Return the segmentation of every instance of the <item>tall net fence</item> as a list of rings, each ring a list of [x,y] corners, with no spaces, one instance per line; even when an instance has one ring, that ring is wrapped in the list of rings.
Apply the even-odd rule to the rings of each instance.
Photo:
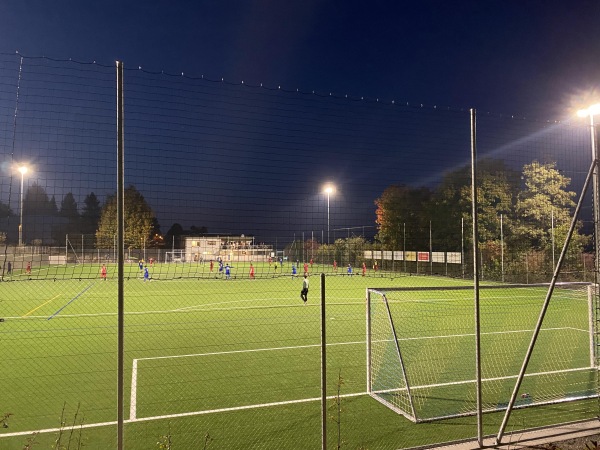
[[[124,68],[124,268],[118,273],[116,68],[16,55],[0,55],[0,237],[1,241],[0,326],[0,380],[5,388],[0,404],[0,448],[22,448],[28,442],[47,449],[58,443],[81,443],[90,448],[116,448],[121,425],[126,449],[189,448],[265,449],[341,447],[371,449],[408,448],[477,437],[473,377],[453,370],[475,368],[472,281],[477,273],[482,283],[506,286],[501,297],[481,297],[484,340],[485,401],[484,434],[498,433],[517,368],[524,358],[544,296],[541,287],[508,287],[551,282],[592,159],[587,122],[553,123],[482,114],[477,123],[478,247],[474,247],[471,207],[471,132],[469,111],[209,79]],[[598,315],[591,192],[586,194],[557,279],[560,283],[591,282],[591,297],[551,300],[538,348],[519,394],[524,394],[509,421],[507,430],[519,430],[598,417]],[[381,381],[376,392],[415,386],[412,409],[437,421],[418,424],[371,397],[366,289],[436,288],[437,298],[392,298],[390,312],[400,334],[379,327],[382,359],[377,373],[389,372],[394,388]],[[572,338],[586,335],[585,380],[572,381],[579,367],[566,362]],[[408,350],[403,379],[391,343]],[[124,314],[124,354],[119,356],[119,312]],[[449,285],[462,287],[460,299],[443,289]],[[124,284],[123,309],[119,311],[119,281]],[[118,401],[123,402],[124,422],[118,423]],[[123,397],[118,398],[118,377],[124,378]],[[446,336],[446,345],[437,345],[434,336]],[[546,364],[547,348],[556,349]],[[569,402],[549,401],[570,395]],[[307,302],[300,298],[308,286]]]

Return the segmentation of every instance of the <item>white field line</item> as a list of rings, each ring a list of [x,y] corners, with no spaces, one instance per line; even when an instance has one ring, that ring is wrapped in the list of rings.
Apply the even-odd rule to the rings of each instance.
[[[136,418],[137,400],[137,380],[138,364],[138,360],[134,358],[132,366],[131,394],[130,397],[130,419],[134,420]]]
[[[170,314],[175,313],[198,312],[228,311],[247,310],[269,309],[305,307],[320,307],[320,304],[312,304],[304,305],[300,302],[296,302],[297,304],[279,304],[260,306],[249,306],[233,308],[218,308],[190,307],[198,309],[186,309],[185,311],[180,308],[171,310],[160,310],[140,311],[124,312],[125,316],[131,316],[157,314]],[[102,313],[76,314],[63,314],[55,318],[63,318],[96,317],[115,317],[119,313],[107,312]],[[26,320],[39,319],[47,319],[47,316],[42,316],[32,315],[27,317],[15,316],[6,316],[5,319],[17,320],[18,319]],[[327,306],[363,306],[362,303],[354,302],[341,302],[335,303],[331,302]],[[295,298],[280,298],[276,300],[286,300],[295,301]]]
[[[137,384],[138,362],[146,360],[172,359],[193,357],[216,356],[231,354],[247,353],[288,350],[312,348],[317,348],[321,346],[321,344],[311,344],[307,345],[282,347],[242,350],[238,350],[219,352],[215,352],[192,354],[152,357],[133,359],[132,376],[132,382],[130,402],[130,419],[136,419],[137,413],[136,409],[137,405]],[[328,346],[355,345],[360,344],[365,344],[364,340],[363,341],[348,342],[325,344]]]
[[[249,352],[282,350],[287,349],[317,347],[321,344],[311,344],[306,346],[271,348],[197,354],[142,358],[133,360],[132,381],[132,395],[130,409],[130,419],[125,419],[124,423],[144,422],[201,415],[214,414],[222,412],[236,411],[311,402],[321,400],[321,398],[312,398],[242,406],[171,414],[137,418],[136,414],[137,398],[137,378],[138,366],[137,361],[142,360],[200,356]],[[57,428],[52,428],[0,434],[0,438],[26,436],[36,433],[42,434],[81,429],[86,429],[118,425],[116,421],[110,421]],[[422,386],[415,386],[414,389],[422,389],[428,387],[439,387],[447,385],[471,383],[475,380],[464,381]],[[536,375],[568,372],[573,371],[589,370],[589,368],[579,368],[553,372],[544,372]],[[340,398],[346,398],[367,395],[367,391],[341,395]],[[331,343],[326,346],[366,344],[362,341],[355,342]],[[499,380],[507,378],[514,378],[514,376],[484,379],[483,381]],[[327,399],[333,399],[338,396],[328,396]],[[488,334],[508,333],[506,332],[495,332]],[[531,330],[519,330],[524,333]],[[532,376],[537,374],[528,374],[525,376]],[[454,335],[458,337],[463,335]]]
[[[411,390],[425,389],[432,388],[471,384],[476,382],[475,378],[470,380],[464,380],[452,382],[423,385],[409,386]],[[587,371],[594,369],[591,367],[581,367],[579,368],[567,369],[552,371],[541,372],[525,374],[524,376],[527,377],[560,374],[572,372]],[[511,379],[515,379],[519,376],[518,375],[510,375],[499,377],[487,378],[483,378],[481,382],[501,381]],[[379,390],[373,391],[371,392],[378,393],[399,392],[406,391],[406,388],[397,388],[399,389]]]
[[[294,400],[248,405],[234,407],[178,413],[140,418],[123,420],[125,424],[131,423],[152,421],[168,419],[221,413],[226,412],[265,408],[279,406],[312,402],[321,401],[321,397]],[[35,433],[37,434],[54,433],[61,431],[65,431],[94,428],[118,425],[116,420],[107,422],[102,422],[72,426],[67,426],[60,428],[54,428],[34,430],[0,434],[0,439],[8,437],[29,436]],[[347,398],[367,395],[366,391],[365,392],[346,394],[339,395],[340,398]],[[329,400],[337,398],[338,395],[325,397]]]

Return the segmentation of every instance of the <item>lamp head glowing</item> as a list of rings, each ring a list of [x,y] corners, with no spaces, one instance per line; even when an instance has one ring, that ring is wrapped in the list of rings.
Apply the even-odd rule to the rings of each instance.
[[[579,117],[585,117],[592,116],[600,114],[600,103],[591,106],[586,109],[579,110],[577,113],[578,118]]]
[[[27,173],[28,169],[26,166],[22,166],[18,168],[18,171],[23,175]]]
[[[329,195],[334,193],[335,192],[335,188],[332,184],[328,184],[326,185],[325,186],[323,191],[325,191],[323,192]]]

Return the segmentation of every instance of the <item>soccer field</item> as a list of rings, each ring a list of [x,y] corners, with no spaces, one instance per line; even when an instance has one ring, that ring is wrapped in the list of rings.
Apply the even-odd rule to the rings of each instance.
[[[313,267],[308,305],[300,300],[302,277],[292,278],[287,264],[277,272],[267,264],[256,264],[256,279],[249,279],[247,265],[234,266],[229,280],[205,264],[159,264],[151,268],[151,281],[145,282],[137,265],[127,264],[125,290],[125,436],[127,449],[155,449],[161,436],[171,436],[177,448],[218,448],[230,449],[321,448],[321,320],[319,267]],[[73,424],[88,448],[112,448],[116,438],[117,384],[117,285],[114,266],[108,266],[109,280],[101,281],[99,264],[68,267],[41,267],[29,274],[17,273],[1,285],[0,322],[3,392],[0,409],[8,427],[0,429],[0,449],[21,449],[34,432],[39,443],[55,442],[62,421],[68,435]],[[402,448],[475,436],[475,419],[469,416],[416,425],[367,395],[365,288],[468,286],[468,281],[434,277],[396,276],[380,272],[351,277],[326,269],[326,349],[328,410],[328,438],[334,446],[339,436],[353,448],[385,449]],[[473,291],[423,290],[390,297],[390,307],[422,415],[461,411],[474,401]],[[597,379],[590,360],[588,303],[586,296],[560,291],[551,307],[524,389],[523,404],[541,398],[541,387],[559,397],[594,392]],[[482,311],[484,396],[490,411],[501,409],[508,399],[546,293],[546,288],[504,289],[482,290]],[[516,424],[543,425],[557,420],[589,418],[597,408],[596,399],[522,409],[514,413]],[[486,414],[486,433],[495,433],[502,413]]]

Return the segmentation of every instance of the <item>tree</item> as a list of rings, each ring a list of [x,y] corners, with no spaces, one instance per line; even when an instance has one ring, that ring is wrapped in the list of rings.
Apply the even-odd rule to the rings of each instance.
[[[52,215],[56,214],[56,202],[51,201],[43,187],[36,182],[34,182],[27,190],[23,199],[23,215]]]
[[[13,213],[11,209],[7,204],[0,202],[0,219],[2,219],[13,215]]]
[[[173,247],[178,249],[181,248],[181,237],[184,233],[183,227],[178,223],[174,223],[167,232],[165,236],[165,246],[169,248]]]
[[[81,215],[81,230],[83,234],[94,234],[96,233],[102,212],[99,201],[94,192],[92,192],[84,198],[84,204]]]
[[[79,214],[77,204],[73,195],[71,192],[68,192],[63,199],[61,203],[61,207],[59,213],[60,216],[67,218],[70,224],[77,223],[79,220]]]
[[[571,212],[575,205],[574,199],[576,193],[566,190],[571,180],[557,171],[555,162],[543,163],[534,160],[531,164],[526,164],[523,168],[523,177],[526,188],[518,196],[516,211],[518,215],[522,220],[518,227],[517,232],[520,238],[532,248],[537,249],[549,249],[552,238],[552,223],[555,229],[569,225],[571,218]]]
[[[62,243],[67,235],[81,234],[78,207],[73,195],[70,191],[64,197],[61,203],[61,207],[58,215],[65,219],[52,227],[51,235],[54,241],[58,243]],[[70,239],[74,239],[72,235]],[[54,196],[51,202],[54,200]]]
[[[124,243],[126,247],[133,248],[139,248],[147,245],[153,225],[154,214],[141,193],[132,185],[124,190]],[[114,238],[117,233],[117,199],[116,194],[108,197],[103,208],[96,236],[97,241],[96,244],[98,248],[109,248],[113,246]]]
[[[385,246],[394,249],[401,249],[405,235],[411,247],[416,248],[427,244],[429,227],[429,215],[426,208],[431,198],[431,191],[426,188],[411,188],[405,185],[393,185],[386,188],[380,198],[375,200],[376,208],[376,223],[378,227],[377,239]]]

